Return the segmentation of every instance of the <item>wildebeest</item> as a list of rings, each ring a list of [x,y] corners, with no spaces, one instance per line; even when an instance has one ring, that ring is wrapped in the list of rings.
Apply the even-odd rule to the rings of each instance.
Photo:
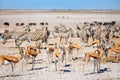
[[[36,23],[28,23],[29,26],[36,26]]]
[[[84,26],[89,26],[89,22],[84,22]]]
[[[18,23],[16,23],[16,26],[20,26],[20,24]]]
[[[47,25],[48,25],[48,22],[44,23]]]
[[[21,23],[21,26],[24,26],[24,23]]]
[[[4,22],[5,27],[6,26],[9,26],[9,23],[8,22]]]
[[[40,25],[43,26],[44,26],[44,22],[41,22]]]
[[[24,23],[16,23],[16,26],[24,26]]]

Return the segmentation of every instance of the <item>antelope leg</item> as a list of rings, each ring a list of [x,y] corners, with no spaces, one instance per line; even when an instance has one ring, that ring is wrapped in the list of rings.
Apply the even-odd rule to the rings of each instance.
[[[34,66],[35,58],[34,56],[32,59],[32,70],[34,70]]]
[[[12,62],[11,63],[12,73],[13,71],[14,66]]]

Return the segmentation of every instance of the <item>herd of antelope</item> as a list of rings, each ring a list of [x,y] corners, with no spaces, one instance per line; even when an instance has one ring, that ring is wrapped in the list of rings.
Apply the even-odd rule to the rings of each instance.
[[[63,65],[67,65],[70,62],[81,58],[78,54],[83,53],[79,51],[84,48],[89,48],[91,47],[95,50],[91,51],[86,51],[82,60],[86,62],[86,65],[90,59],[91,58],[95,59],[94,60],[94,71],[95,73],[95,68],[97,68],[97,72],[100,72],[100,63],[112,62],[116,62],[118,63],[120,59],[120,25],[117,25],[116,21],[106,22],[102,22],[94,21],[92,22],[84,22],[82,27],[80,24],[75,25],[74,29],[69,27],[69,28],[62,24],[58,25],[60,26],[55,26],[53,31],[50,31],[48,27],[44,27],[41,29],[36,29],[35,33],[34,31],[33,33],[30,27],[30,26],[34,26],[37,24],[33,23],[29,23],[29,25],[23,27],[24,30],[21,32],[6,30],[2,33],[0,33],[0,35],[3,40],[3,44],[7,43],[8,39],[14,39],[16,45],[19,50],[18,54],[16,56],[4,55],[0,55],[0,65],[1,65],[6,61],[10,62],[12,65],[12,71],[14,68],[15,64],[21,61],[22,59],[22,68],[26,65],[30,56],[32,56],[32,70],[34,69],[34,65],[36,56],[38,56],[39,52],[40,54],[43,47],[45,49],[47,54],[46,56],[47,60],[45,62],[49,64],[52,63],[56,64],[55,65],[55,69],[56,71],[59,70],[60,64],[64,62],[65,64]],[[39,41],[41,42],[34,44],[36,45],[29,45],[24,48],[20,45],[25,42],[23,41],[27,41],[30,43],[33,41]],[[80,40],[78,41],[84,44],[85,45],[78,44],[75,42],[68,39],[72,39],[73,38],[77,38]],[[57,38],[60,40],[51,44],[48,40],[53,40]],[[16,26],[22,26],[25,24],[23,23],[16,23]],[[49,26],[48,23],[44,23],[40,23],[40,25],[44,26],[44,24],[46,24],[48,26]],[[6,22],[3,24],[9,26],[9,24],[10,23]],[[44,43],[47,45],[45,48],[43,43]],[[76,56],[72,56],[75,54],[76,54]],[[73,51],[76,50],[76,52]]]

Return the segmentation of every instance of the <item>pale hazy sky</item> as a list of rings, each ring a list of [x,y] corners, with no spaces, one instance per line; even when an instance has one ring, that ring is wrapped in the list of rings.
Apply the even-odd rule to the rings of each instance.
[[[0,0],[0,9],[107,9],[112,10],[110,9],[115,10],[120,10],[120,0]]]

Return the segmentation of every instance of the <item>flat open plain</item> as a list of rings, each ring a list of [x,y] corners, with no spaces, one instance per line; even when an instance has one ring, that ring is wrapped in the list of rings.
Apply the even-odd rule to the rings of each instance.
[[[115,63],[109,62],[105,63],[101,63],[101,73],[97,74],[98,73],[93,73],[93,69],[94,65],[93,66],[93,61],[91,61],[86,65],[85,61],[81,60],[82,59],[73,60],[70,64],[70,65],[65,67],[64,64],[65,63],[62,63],[59,71],[55,71],[55,67],[54,63],[48,63],[46,64],[40,61],[43,60],[46,58],[46,51],[42,49],[41,53],[38,55],[36,59],[35,70],[31,70],[31,68],[32,64],[28,64],[28,68],[26,71],[26,69],[22,71],[22,61],[16,64],[14,72],[12,72],[10,64],[1,65],[0,68],[0,80],[89,80],[120,80],[120,63]],[[120,26],[120,11],[97,11],[93,10],[93,11],[88,10],[79,11],[73,10],[68,11],[62,10],[53,10],[55,11],[49,10],[1,10],[0,13],[0,33],[4,32],[5,29],[12,30],[21,31],[23,30],[23,26],[16,26],[16,23],[23,23],[26,25],[29,23],[36,23],[36,26],[30,26],[31,30],[34,31],[43,27],[39,24],[43,22],[46,23],[48,23],[49,24],[44,26],[47,27],[48,27],[49,30],[53,31],[54,27],[55,26],[59,26],[60,24],[64,24],[66,27],[67,28],[71,27],[73,30],[76,26],[77,25],[81,26],[85,25],[82,23],[87,22],[91,22],[95,21],[104,22],[116,21],[116,25],[119,26]],[[17,54],[18,50],[19,49],[13,48],[17,46],[15,46],[14,40],[9,40],[6,44],[2,44],[2,39],[0,39],[0,55],[4,54],[5,55],[13,55]],[[79,51],[79,55],[80,57],[84,57],[84,53],[82,51],[86,48],[82,46],[81,50]],[[74,38],[73,41],[74,42],[81,44],[81,43],[78,38]],[[24,47],[30,44],[26,41],[20,46]],[[9,22],[9,26],[4,25],[4,22]],[[56,41],[56,42],[60,40],[58,39],[56,39],[53,43]],[[52,43],[52,41],[50,39],[49,43]],[[29,62],[31,62],[31,59],[29,59]],[[119,39],[118,42],[120,41]]]

